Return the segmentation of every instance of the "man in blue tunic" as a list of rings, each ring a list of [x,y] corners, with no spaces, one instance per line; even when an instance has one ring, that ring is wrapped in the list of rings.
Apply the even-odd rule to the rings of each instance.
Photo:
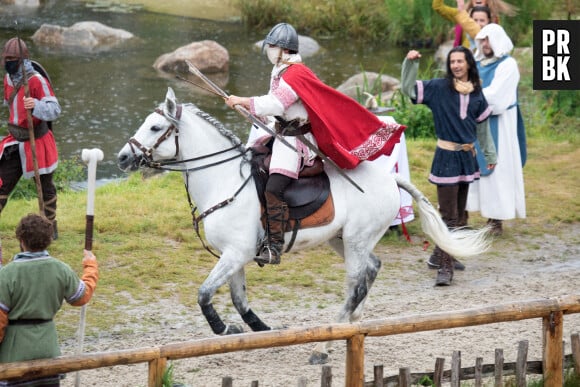
[[[475,61],[473,55],[469,49],[459,46],[450,51],[447,58],[447,77],[423,81],[417,80],[420,52],[413,50],[409,51],[403,63],[402,72],[402,92],[411,98],[414,104],[425,104],[432,110],[437,139],[437,144],[429,177],[429,181],[437,186],[437,194],[441,216],[450,229],[465,226],[467,219],[465,207],[470,184],[481,177],[475,154],[474,145],[476,138],[480,143],[489,168],[493,168],[496,162],[495,147],[489,131],[488,118],[491,112],[483,94]],[[436,246],[428,262],[429,267],[438,269],[436,286],[450,285],[453,277],[454,269],[463,270],[464,266],[448,254]]]

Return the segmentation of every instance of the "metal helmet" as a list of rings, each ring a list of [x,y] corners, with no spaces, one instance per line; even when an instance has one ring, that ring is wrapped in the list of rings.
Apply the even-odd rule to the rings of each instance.
[[[21,39],[15,37],[8,40],[3,49],[1,58],[3,63],[6,57],[10,57],[22,59],[29,59],[29,51],[25,42]]]
[[[270,30],[263,43],[262,50],[263,51],[267,44],[298,52],[299,44],[298,35],[295,29],[290,24],[284,23],[279,23]]]

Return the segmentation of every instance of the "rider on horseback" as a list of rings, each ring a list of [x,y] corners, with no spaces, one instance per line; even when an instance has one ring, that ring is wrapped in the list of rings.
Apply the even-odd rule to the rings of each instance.
[[[264,40],[262,50],[266,52],[268,58],[274,67],[271,74],[270,89],[267,95],[252,97],[229,96],[227,103],[231,108],[237,105],[243,106],[254,114],[261,117],[276,117],[278,121],[275,126],[276,132],[281,133],[290,126],[292,130],[299,129],[302,134],[309,126],[309,119],[307,111],[297,93],[282,77],[285,71],[293,64],[302,62],[302,58],[298,52],[299,45],[297,31],[290,25],[283,22],[273,27]],[[270,165],[270,174],[265,191],[267,217],[266,238],[256,260],[258,263],[271,264],[279,264],[284,244],[284,235],[289,216],[288,207],[284,197],[284,192],[293,179],[297,179],[301,170],[305,166],[313,164],[317,155],[296,137],[289,135],[284,135],[284,139],[296,149],[294,150],[278,140],[274,140]],[[262,135],[258,135],[255,144],[264,144],[268,142],[271,136],[264,131]],[[311,143],[316,144],[314,137],[310,132],[303,134]]]

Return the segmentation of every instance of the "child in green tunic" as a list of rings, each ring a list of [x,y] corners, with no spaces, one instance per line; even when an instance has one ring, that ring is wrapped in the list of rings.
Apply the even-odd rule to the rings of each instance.
[[[56,329],[53,319],[65,300],[73,306],[82,306],[90,301],[98,281],[98,266],[95,256],[89,250],[84,250],[83,275],[81,280],[70,266],[50,256],[46,250],[52,241],[53,231],[52,223],[44,217],[36,214],[30,214],[21,219],[16,230],[16,236],[19,241],[22,252],[16,255],[11,263],[0,269],[0,363],[13,362],[56,357],[60,355]],[[0,381],[0,386],[16,385],[21,386],[59,386],[60,375],[28,381]]]

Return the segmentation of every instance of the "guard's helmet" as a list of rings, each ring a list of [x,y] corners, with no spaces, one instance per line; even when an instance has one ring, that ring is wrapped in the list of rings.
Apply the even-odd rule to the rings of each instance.
[[[279,23],[270,30],[263,43],[262,49],[263,51],[267,44],[279,47],[293,51],[298,52],[299,44],[298,35],[296,31],[290,24],[284,23]]]
[[[9,57],[23,59],[29,59],[29,51],[26,44],[22,39],[16,38],[10,38],[5,45],[3,50],[1,59],[4,63],[5,58]]]

